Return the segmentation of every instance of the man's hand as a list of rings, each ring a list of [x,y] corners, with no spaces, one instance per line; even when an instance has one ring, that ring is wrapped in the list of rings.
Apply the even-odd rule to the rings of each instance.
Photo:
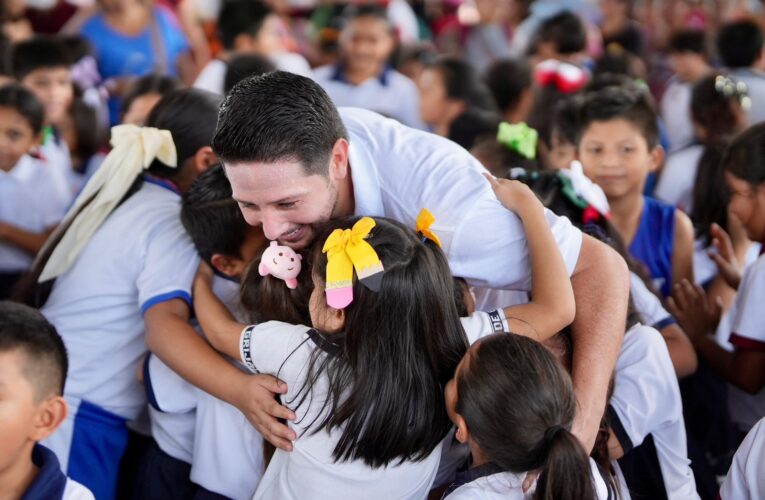
[[[693,343],[713,332],[719,323],[722,312],[722,302],[718,296],[711,304],[704,290],[699,286],[684,280],[680,283],[675,285],[673,292],[673,296],[668,299],[668,304],[670,311]]]
[[[286,451],[292,451],[293,447],[292,443],[297,437],[295,432],[286,425],[281,423],[278,419],[295,420],[295,414],[288,408],[280,404],[276,399],[276,395],[286,393],[288,388],[285,383],[270,375],[247,375],[247,380],[242,386],[236,401],[236,406],[261,435],[265,439],[276,447]]]
[[[718,268],[720,275],[726,283],[733,289],[737,290],[741,280],[741,274],[740,267],[737,261],[735,252],[731,238],[728,233],[717,224],[712,224],[710,231],[713,238],[712,243],[717,251],[709,252],[709,256],[714,260]]]

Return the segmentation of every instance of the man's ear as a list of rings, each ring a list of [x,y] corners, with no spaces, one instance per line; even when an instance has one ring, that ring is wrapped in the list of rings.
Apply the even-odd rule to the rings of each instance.
[[[649,167],[649,172],[655,172],[659,170],[663,166],[665,158],[665,151],[663,147],[658,145],[652,149],[650,153],[651,160],[651,164]]]
[[[33,418],[33,427],[30,439],[34,441],[42,441],[56,431],[66,417],[68,410],[67,404],[63,397],[59,396],[52,396],[41,402]]]
[[[196,152],[193,158],[193,167],[198,174],[202,173],[217,163],[218,163],[218,159],[212,148],[209,146],[204,146]]]
[[[240,269],[238,259],[222,254],[216,253],[211,256],[211,262],[210,262],[214,269],[228,277],[234,277],[239,275]]]
[[[347,140],[343,138],[339,138],[335,143],[332,148],[329,167],[331,176],[335,179],[342,179],[348,176],[348,160],[349,144]]]

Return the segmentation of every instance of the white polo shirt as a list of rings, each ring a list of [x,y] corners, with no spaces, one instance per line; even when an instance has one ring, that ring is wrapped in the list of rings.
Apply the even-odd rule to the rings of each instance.
[[[462,148],[442,137],[413,129],[369,111],[359,109],[341,108],[340,113],[350,137],[349,158],[357,215],[385,216],[414,227],[416,218],[422,208],[428,208],[436,218],[432,229],[440,238],[454,275],[465,278],[473,286],[503,289],[530,290],[531,278],[526,235],[520,219],[500,204],[483,174],[487,172],[478,161]],[[576,266],[583,234],[566,219],[546,210],[546,216],[570,274]]]
[[[63,175],[63,171],[46,162],[35,159],[28,155],[24,155],[11,172],[13,176],[22,181],[33,194],[39,205],[45,226],[52,227],[62,220],[73,199],[73,195],[67,190],[68,182]]]
[[[693,193],[699,162],[704,152],[704,146],[697,144],[691,144],[668,155],[667,159],[657,182],[653,195],[657,199],[666,203],[672,205],[688,214],[692,212]]]
[[[56,280],[49,298],[41,311],[55,326],[63,339],[69,355],[69,369],[65,392],[68,397],[86,400],[128,420],[136,418],[146,403],[145,391],[135,379],[135,370],[147,349],[144,337],[143,313],[155,304],[178,298],[191,304],[191,286],[200,259],[180,220],[180,195],[169,187],[148,178],[141,188],[114,211],[94,234],[70,268]]]
[[[370,78],[358,85],[351,84],[345,80],[340,66],[330,65],[314,69],[314,79],[325,89],[337,107],[351,107],[367,109],[397,120],[405,125],[422,130],[426,128],[420,117],[420,97],[418,88],[412,80],[393,69],[387,68],[378,76]]]
[[[638,324],[627,331],[616,363],[614,392],[609,404],[618,418],[619,424],[612,427],[626,455],[651,435],[667,496],[672,499],[698,499],[694,477],[687,454],[686,432],[682,412],[682,404],[676,375],[664,340],[654,328]]]
[[[38,203],[38,197],[29,189],[27,185],[11,173],[0,170],[0,222],[10,224],[24,230],[36,233],[41,233],[46,229],[42,211]],[[10,243],[0,242],[0,273],[8,273],[23,272],[29,268],[33,259],[33,255]]]
[[[197,77],[192,86],[195,88],[223,95],[224,91],[225,78],[228,66],[226,62],[219,59],[213,59],[207,63]],[[310,78],[312,77],[312,72],[309,64],[305,58],[300,54],[288,52],[271,55],[269,58],[279,70],[289,72]]]
[[[752,500],[765,498],[765,418],[759,421],[750,431],[739,447],[734,457],[726,478],[720,489],[720,499],[725,500]]]

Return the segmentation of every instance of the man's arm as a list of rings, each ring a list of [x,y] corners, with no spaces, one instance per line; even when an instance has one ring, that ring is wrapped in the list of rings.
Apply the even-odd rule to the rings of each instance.
[[[629,287],[629,276],[626,263],[617,252],[591,237],[584,235],[578,261],[571,279],[576,303],[576,315],[572,325],[573,347],[572,378],[579,405],[573,431],[579,438],[587,450],[591,450],[594,445],[601,419],[605,410],[608,387],[625,332]]]

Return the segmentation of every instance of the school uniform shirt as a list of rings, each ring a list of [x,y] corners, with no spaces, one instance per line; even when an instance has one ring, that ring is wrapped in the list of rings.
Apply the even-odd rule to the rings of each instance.
[[[488,463],[469,470],[465,472],[468,481],[444,497],[449,500],[533,500],[536,489],[536,483],[525,494],[522,487],[527,473],[502,472],[500,468],[492,463]],[[592,458],[589,458],[589,462],[596,499],[603,500],[610,499],[608,487],[599,468]]]
[[[645,196],[643,209],[636,233],[629,247],[629,253],[647,267],[654,286],[665,298],[671,294],[672,274],[672,260],[674,245],[675,207],[667,205],[652,198]]]
[[[38,200],[28,186],[10,172],[0,171],[0,222],[10,224],[24,230],[36,233],[42,233],[46,228],[42,212],[38,204]],[[19,273],[29,269],[34,256],[12,244],[0,241],[0,273]]]
[[[751,107],[747,112],[748,124],[753,125],[765,120],[765,72],[748,68],[737,68],[729,70],[729,75],[737,80],[747,84],[747,92],[751,100]]]
[[[670,81],[665,91],[660,104],[662,117],[666,124],[666,130],[670,147],[668,151],[672,153],[680,150],[693,143],[695,139],[690,107],[692,92],[692,84],[680,81],[675,75]]]
[[[630,291],[633,304],[635,308],[642,318],[644,323],[659,331],[664,328],[672,324],[676,324],[676,320],[672,316],[664,307],[660,299],[652,292],[648,288],[639,276],[632,272],[630,274]]]
[[[138,191],[117,207],[94,234],[70,268],[55,281],[49,299],[40,311],[55,325],[63,339],[69,355],[69,369],[65,393],[71,411],[62,425],[45,443],[55,451],[70,476],[76,469],[91,478],[98,466],[114,466],[110,453],[117,459],[124,452],[127,436],[124,421],[135,419],[146,404],[146,393],[135,378],[135,371],[146,350],[143,315],[150,307],[177,298],[191,304],[191,286],[199,261],[196,251],[180,220],[180,194],[166,182],[147,177]],[[92,457],[87,450],[88,439],[94,439],[102,453],[95,464],[86,462]]]
[[[426,128],[420,117],[420,97],[418,88],[412,80],[390,67],[386,67],[379,75],[369,78],[360,84],[355,85],[347,81],[341,64],[320,67],[314,70],[314,79],[321,85],[337,106],[354,107],[368,109],[397,120],[405,125],[423,130]]]
[[[664,340],[654,328],[638,324],[627,331],[616,363],[614,392],[607,410],[607,417],[610,425],[624,451],[624,456],[617,461],[626,481],[626,490],[646,496],[640,498],[698,499],[695,482],[687,455],[686,433],[682,413],[682,403],[676,375]]]
[[[224,94],[225,77],[227,69],[227,63],[219,59],[213,59],[207,63],[195,80],[192,87],[222,95]],[[309,64],[305,58],[301,55],[296,53],[284,52],[285,53],[274,54],[268,57],[278,70],[289,72],[310,78],[312,77],[312,72]]]
[[[22,496],[20,500],[94,500],[93,494],[81,484],[68,478],[62,471],[56,455],[50,450],[39,444],[35,444],[32,453],[32,462],[38,469],[37,475]]]
[[[674,206],[688,214],[692,212],[693,193],[699,162],[704,151],[704,146],[697,144],[692,144],[669,154],[660,175],[653,193],[655,198],[669,205]]]
[[[24,183],[28,190],[32,192],[39,205],[38,209],[42,214],[43,221],[46,227],[53,227],[62,220],[73,200],[74,195],[69,188],[69,183],[62,169],[54,166],[51,162],[36,159],[25,154],[11,171],[12,175]]]
[[[349,135],[349,162],[352,178],[356,215],[385,216],[413,227],[422,208],[428,208],[436,218],[431,228],[439,237],[453,274],[464,278],[473,286],[501,289],[530,291],[531,281],[528,246],[523,226],[519,218],[500,204],[483,174],[487,170],[466,151],[447,139],[411,128],[367,110],[341,108],[340,113]],[[547,209],[545,214],[569,272],[572,273],[578,259],[583,235],[566,218],[556,216]]]
[[[744,351],[751,350],[761,351],[765,349],[765,310],[763,306],[765,302],[765,255],[761,255],[752,265],[746,268],[729,313],[730,323],[730,331],[729,341],[736,349]],[[765,388],[755,395],[751,395],[729,384],[729,406],[731,414],[731,418],[741,431],[746,432],[765,415]]]
[[[730,468],[720,490],[720,499],[725,500],[752,500],[765,498],[765,419],[761,419],[749,432],[735,454]]]

